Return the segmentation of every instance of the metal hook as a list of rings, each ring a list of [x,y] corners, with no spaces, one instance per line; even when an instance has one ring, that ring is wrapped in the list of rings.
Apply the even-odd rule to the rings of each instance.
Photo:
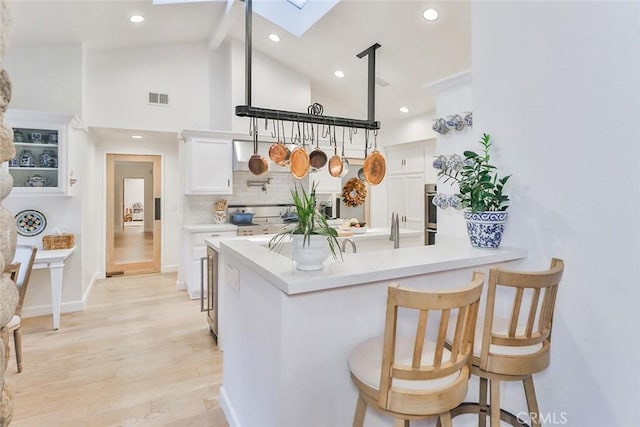
[[[272,120],[272,129],[273,129],[271,133],[271,138],[276,138],[277,135],[276,130],[276,121],[274,120]]]
[[[281,119],[280,123],[282,127],[282,143],[285,144],[286,142],[286,138],[285,136],[286,132],[284,120],[283,122]]]

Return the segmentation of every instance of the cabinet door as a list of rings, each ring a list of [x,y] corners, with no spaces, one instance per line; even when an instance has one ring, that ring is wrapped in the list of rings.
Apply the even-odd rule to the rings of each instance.
[[[424,148],[420,145],[417,146],[413,145],[408,147],[403,148],[402,152],[404,159],[404,173],[424,173],[425,169],[424,152]]]
[[[391,212],[397,212],[401,218],[405,215],[405,178],[402,176],[387,176],[388,204],[387,202],[388,209],[387,224],[391,225]]]
[[[387,164],[387,170],[388,174],[393,174],[402,173],[404,170],[404,164],[405,160],[403,156],[403,149],[395,147],[393,148],[389,148],[386,150]]]
[[[203,138],[194,137],[186,140],[186,163],[185,167],[187,176],[185,193],[189,194],[232,194],[232,147],[231,140]]]
[[[404,227],[408,229],[422,231],[424,227],[424,174],[406,175],[404,182],[406,206]]]

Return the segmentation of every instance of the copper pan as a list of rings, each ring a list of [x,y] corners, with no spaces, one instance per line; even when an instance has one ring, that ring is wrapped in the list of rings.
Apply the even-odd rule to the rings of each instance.
[[[280,124],[274,121],[274,129],[277,125],[277,130],[275,134],[277,138],[277,142],[271,145],[269,149],[269,156],[271,160],[275,163],[280,166],[286,166],[290,156],[290,150],[286,146],[284,142],[284,123],[283,125],[282,140],[280,136]],[[272,131],[272,137],[274,137],[274,133]]]
[[[267,160],[258,154],[258,138],[257,123],[257,119],[253,118],[251,124],[251,128],[250,132],[253,136],[254,148],[254,153],[249,160],[248,164],[250,172],[255,175],[262,175],[268,171],[268,164]]]
[[[378,185],[383,180],[386,173],[386,161],[381,153],[377,149],[377,131],[374,131],[374,136],[375,140],[374,147],[374,151],[369,154],[365,159],[363,166],[365,180],[372,185]]]
[[[299,179],[301,179],[306,176],[309,170],[310,166],[310,158],[304,147],[298,146],[290,153],[289,164],[290,170],[293,176]]]
[[[334,154],[329,160],[328,164],[328,168],[329,172],[332,177],[340,177],[342,173],[343,169],[343,162],[342,157],[337,154],[337,142],[335,138],[335,125],[334,128],[334,133],[333,137],[334,147]],[[344,143],[344,127],[343,129],[343,145]]]

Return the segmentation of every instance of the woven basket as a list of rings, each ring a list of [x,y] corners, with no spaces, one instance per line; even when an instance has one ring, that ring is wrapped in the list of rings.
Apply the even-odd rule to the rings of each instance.
[[[74,234],[64,234],[62,235],[47,235],[43,237],[43,246],[44,250],[64,249],[68,249],[74,246]]]

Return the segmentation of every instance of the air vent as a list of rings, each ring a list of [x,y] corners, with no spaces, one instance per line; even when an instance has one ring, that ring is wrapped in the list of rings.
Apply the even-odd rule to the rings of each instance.
[[[155,92],[149,92],[148,95],[148,104],[155,105],[161,105],[165,106],[169,104],[169,98],[168,94],[159,93]]]

